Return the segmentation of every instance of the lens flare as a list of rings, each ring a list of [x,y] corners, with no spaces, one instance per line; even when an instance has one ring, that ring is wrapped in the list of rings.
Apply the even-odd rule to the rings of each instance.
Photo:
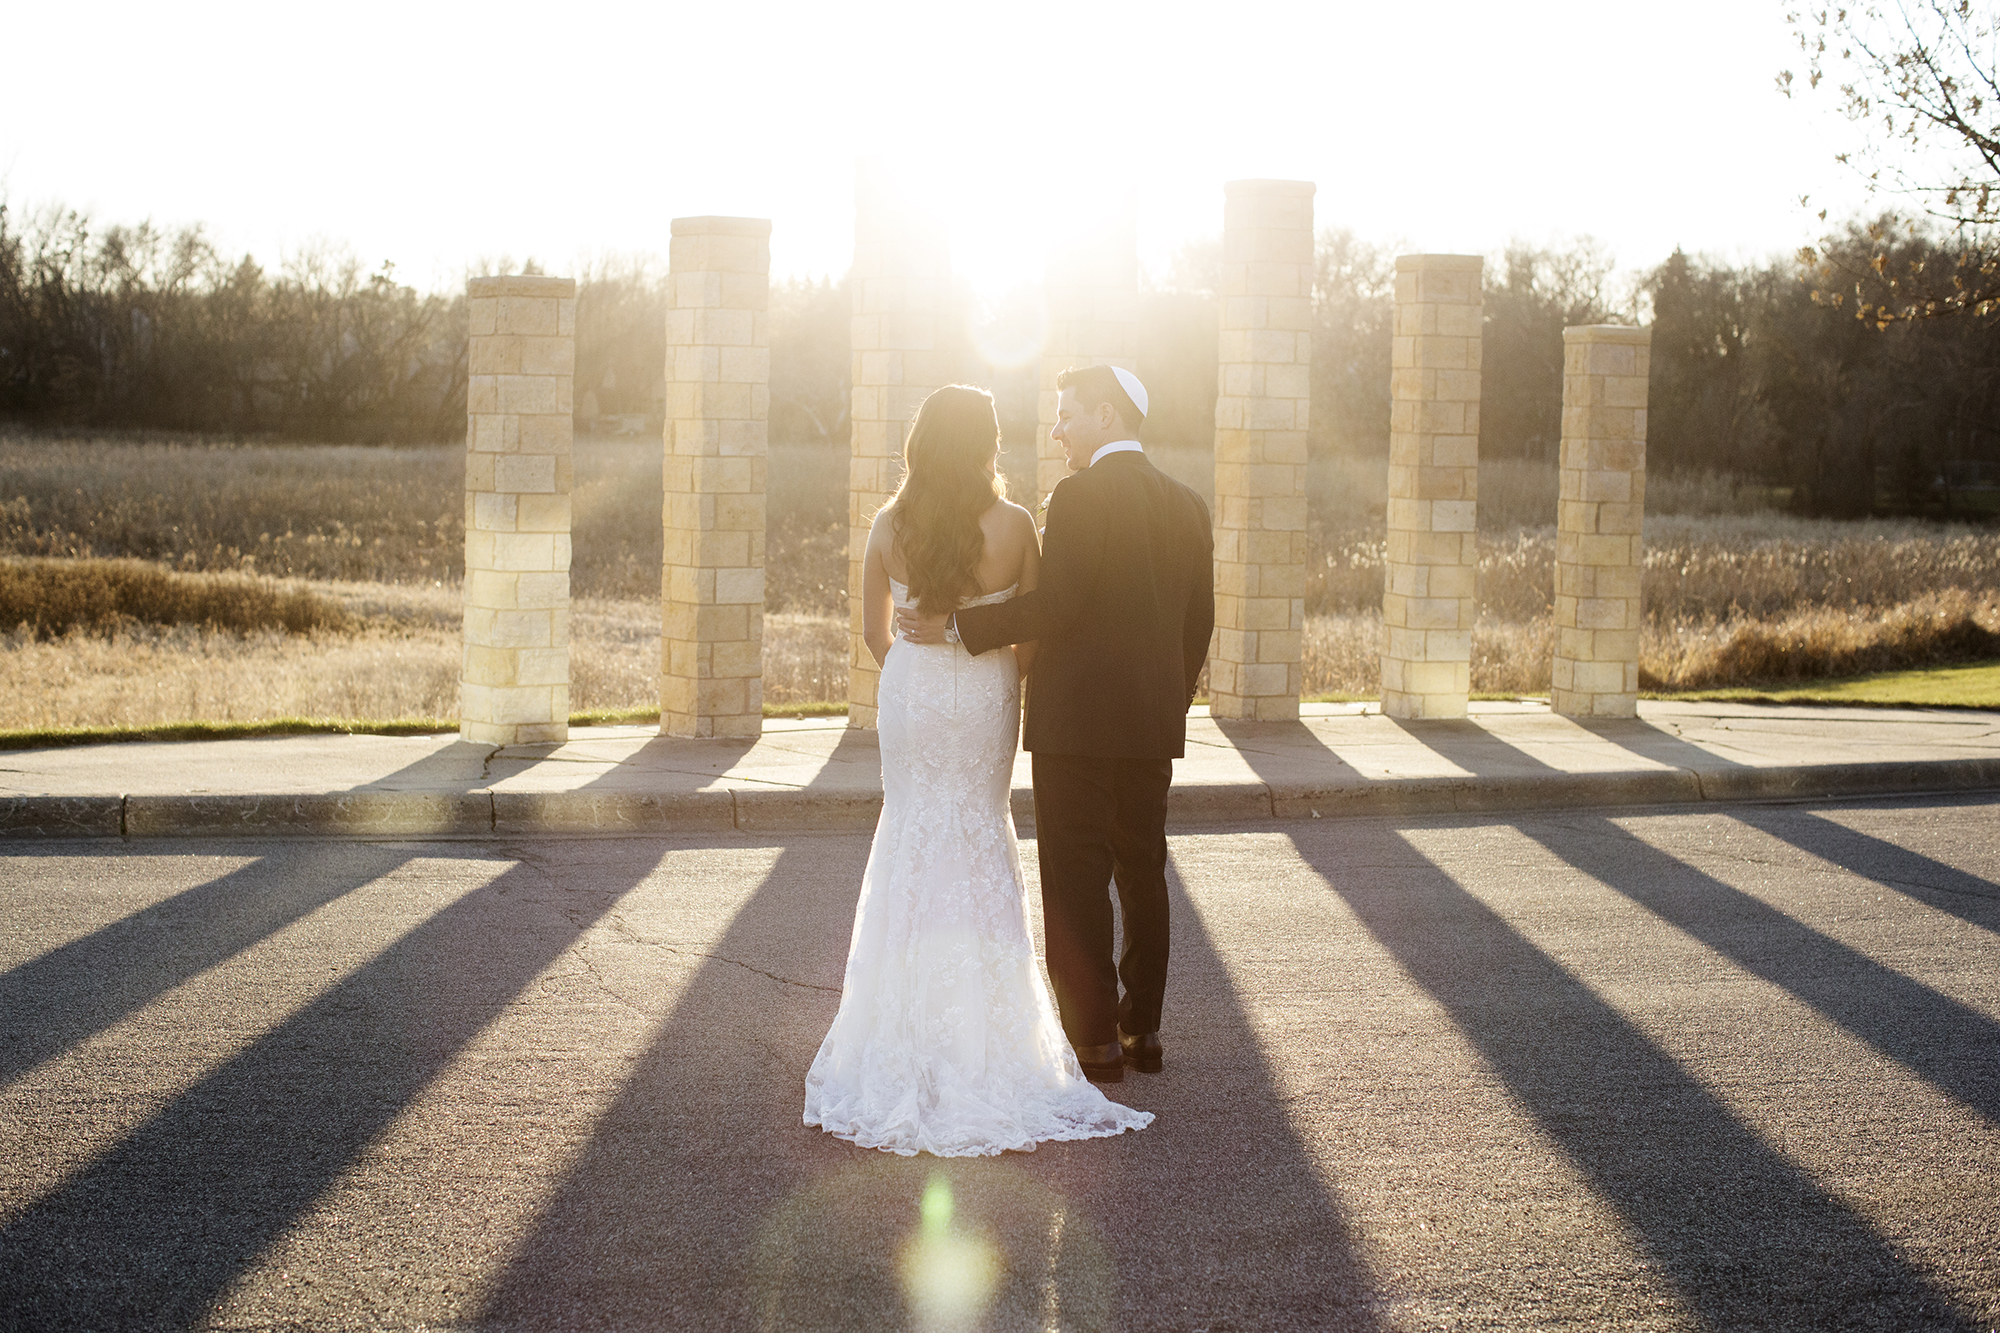
[[[906,1299],[917,1328],[937,1333],[977,1327],[1001,1277],[1001,1259],[994,1246],[982,1236],[961,1234],[953,1228],[954,1205],[950,1182],[940,1175],[933,1175],[926,1186],[920,1204],[919,1232],[904,1246],[899,1267]]]
[[[750,1264],[759,1328],[771,1333],[798,1328],[860,1327],[938,1333],[979,1328],[1091,1328],[1108,1326],[1114,1287],[1108,1255],[1095,1231],[1067,1200],[1005,1159],[945,1159],[869,1154],[804,1186],[765,1220]]]
[[[1017,305],[990,318],[972,318],[967,320],[967,331],[976,352],[982,361],[997,370],[1006,371],[1018,370],[1037,364],[1042,353],[1047,331],[1046,315],[1038,299],[1032,307]]]

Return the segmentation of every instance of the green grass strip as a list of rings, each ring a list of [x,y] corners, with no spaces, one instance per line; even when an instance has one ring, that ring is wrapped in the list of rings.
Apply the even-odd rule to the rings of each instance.
[[[1644,694],[1644,698],[1693,701],[2000,709],[2000,660],[1957,666],[1877,673],[1862,676],[1809,682],[1732,687],[1709,690]]]
[[[845,716],[850,709],[846,701],[807,701],[784,704],[764,704],[763,709],[765,717],[807,718],[816,717]]]
[[[568,724],[573,727],[649,724],[658,724],[660,713],[658,706],[636,706],[616,709],[597,709],[571,713]]]
[[[572,713],[569,720],[571,726],[589,726],[657,724],[660,718],[660,711],[655,705],[617,709],[603,709]],[[762,705],[764,717],[786,718],[844,716],[849,710],[845,701],[805,701],[791,703]]]
[[[1301,703],[1364,703],[1379,702],[1381,695],[1377,693],[1348,693],[1330,692],[1303,696]],[[1519,702],[1526,701],[1547,702],[1547,694],[1525,694],[1518,692],[1473,692],[1469,696],[1470,701],[1483,702]]]
[[[1806,683],[1644,694],[1647,699],[1688,701],[2000,709],[2000,660],[1968,665],[1882,673]],[[459,730],[456,720],[443,718],[347,719],[293,717],[242,722],[182,722],[134,726],[0,730],[0,750],[20,750],[109,743],[214,740],[293,735],[449,735]],[[658,723],[657,707],[577,711],[568,720],[575,727]],[[848,706],[839,700],[764,705],[767,717],[825,717],[845,715]],[[1380,696],[1331,693],[1309,696],[1304,702],[1367,702]],[[1472,695],[1475,700],[1504,701],[1536,697],[1506,693]]]
[[[263,720],[220,722],[189,721],[128,726],[0,730],[0,750],[20,750],[114,743],[216,740],[302,735],[374,735],[393,736],[457,734],[460,725],[454,718],[357,719],[289,717]],[[570,714],[569,725],[576,727],[657,723],[660,715],[657,706],[582,711]],[[817,717],[846,715],[846,702],[814,701],[791,704],[766,704],[763,711],[766,717]]]
[[[355,735],[421,735],[456,734],[459,725],[455,719],[425,718],[380,720],[293,717],[240,722],[210,722],[194,721],[115,727],[82,727],[0,731],[0,749],[13,750],[124,742],[214,740],[289,735],[332,734]]]

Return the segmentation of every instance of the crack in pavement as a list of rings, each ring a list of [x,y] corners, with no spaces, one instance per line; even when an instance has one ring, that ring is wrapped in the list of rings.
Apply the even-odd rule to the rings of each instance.
[[[643,937],[625,921],[621,912],[614,910],[604,915],[598,928],[612,930],[624,942],[638,946],[662,950],[677,957],[718,961],[735,966],[786,986],[835,994],[841,993],[841,986],[831,987],[789,978],[739,959],[716,953],[677,946]]]
[[[613,988],[605,976],[598,969],[590,954],[589,944],[586,936],[571,952],[576,956],[595,983],[601,993],[629,1010],[650,1020],[659,1017],[656,1009],[640,1005]]]
[[[720,961],[743,969],[783,985],[839,995],[842,988],[838,986],[826,986],[785,977],[742,960],[715,953],[681,948],[661,942],[635,938],[633,942],[649,947],[660,949],[678,956]]]

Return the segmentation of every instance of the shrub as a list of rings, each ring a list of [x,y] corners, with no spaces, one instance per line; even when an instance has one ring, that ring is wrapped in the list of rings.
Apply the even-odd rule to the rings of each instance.
[[[1642,652],[1641,687],[1650,690],[1685,690],[1848,676],[2000,658],[2000,597],[1955,590],[1925,596],[1871,615],[1815,606],[1775,621],[1744,619],[1674,629],[1655,625]]]
[[[0,561],[0,626],[50,639],[77,630],[108,632],[129,624],[190,625],[237,632],[278,629],[291,633],[349,629],[351,619],[343,609],[307,591],[249,577],[181,574],[135,560],[34,560]]]

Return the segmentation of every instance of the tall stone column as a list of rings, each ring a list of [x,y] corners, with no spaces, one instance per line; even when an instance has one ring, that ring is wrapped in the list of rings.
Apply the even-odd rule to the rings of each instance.
[[[1209,666],[1211,713],[1218,718],[1272,720],[1297,718],[1301,691],[1306,539],[1305,481],[1309,416],[1313,264],[1313,183],[1257,180],[1227,183],[1221,285],[1219,390],[1216,408],[1214,519],[1217,635]]]
[[[865,165],[857,176],[855,257],[851,271],[851,445],[849,479],[849,599],[851,623],[848,725],[874,727],[879,671],[863,640],[862,570],[867,537],[874,515],[892,496],[900,477],[902,448],[921,402],[947,379],[944,331],[950,284],[949,253],[941,235],[899,204],[885,181]]]
[[[538,276],[474,277],[468,283],[470,321],[465,535],[464,642],[460,696],[461,734],[465,739],[504,745],[564,741],[569,717],[569,635],[575,283],[569,279]]]
[[[761,219],[698,217],[672,221],[666,344],[666,404],[663,525],[661,723],[662,734],[694,737],[759,735],[762,724],[761,650],[764,606],[769,386],[767,319],[770,221]]]
[[[1387,542],[1381,663],[1383,713],[1400,718],[1456,718],[1466,716],[1476,588],[1476,513],[1482,317],[1481,260],[1478,256],[1408,255],[1397,258],[1391,382],[1391,428],[1387,494]]]
[[[1552,672],[1552,707],[1570,716],[1631,717],[1636,715],[1641,604],[1640,595],[1650,341],[1651,329],[1622,326],[1566,327],[1555,595],[1556,644]]]
[[[1115,222],[1083,243],[1052,257],[1046,270],[1045,289],[1047,320],[1041,360],[1036,495],[1024,502],[1032,511],[1069,472],[1063,448],[1051,435],[1056,419],[1058,373],[1075,366],[1112,365],[1137,373],[1138,339],[1136,221],[1128,209]]]

